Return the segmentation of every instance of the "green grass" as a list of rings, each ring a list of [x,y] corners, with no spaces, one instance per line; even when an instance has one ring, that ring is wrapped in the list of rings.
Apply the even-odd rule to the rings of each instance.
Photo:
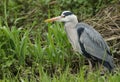
[[[4,26],[2,27],[0,27],[0,37],[1,39],[0,44],[1,42],[0,47],[1,52],[0,54],[1,58],[0,63],[1,61],[1,77],[2,77],[1,81],[6,82],[15,82],[21,80],[19,81],[28,82],[29,80],[32,82],[38,81],[45,82],[90,82],[119,82],[120,78],[120,74],[119,73],[114,75],[107,74],[104,76],[100,76],[99,72],[89,72],[87,78],[83,77],[85,76],[85,70],[87,70],[87,67],[83,67],[85,66],[83,64],[77,74],[71,74],[71,70],[70,66],[72,59],[72,57],[76,56],[79,57],[75,52],[71,51],[71,47],[66,37],[66,35],[63,26],[60,24],[52,24],[54,25],[49,24],[48,27],[48,31],[46,34],[45,40],[43,41],[41,36],[38,32],[33,38],[34,42],[30,40],[30,36],[32,31],[31,29],[22,29],[14,27],[9,28]],[[79,62],[82,62],[80,59]],[[66,58],[66,62],[65,60]]]
[[[22,0],[14,1],[16,0],[5,0],[1,0],[0,7],[0,59],[0,82],[20,82],[18,81],[25,82],[55,82],[119,82],[120,78],[120,71],[118,71],[118,73],[113,75],[109,74],[106,73],[105,76],[100,76],[99,71],[99,70],[94,71],[96,72],[89,72],[87,78],[85,78],[85,73],[88,68],[88,66],[84,65],[85,60],[84,59],[81,55],[73,51],[73,50],[68,40],[62,24],[60,23],[50,23],[48,24],[44,23],[44,19],[52,16],[51,13],[52,12],[56,11],[57,12],[52,14],[55,16],[58,15],[61,10],[59,11],[56,9],[60,9],[57,5],[52,7],[54,7],[54,9],[48,10],[44,12],[45,8],[46,10],[46,5],[47,1],[45,4],[44,0],[36,0],[35,2],[31,0],[26,1]],[[52,8],[48,6],[47,4],[47,8]]]

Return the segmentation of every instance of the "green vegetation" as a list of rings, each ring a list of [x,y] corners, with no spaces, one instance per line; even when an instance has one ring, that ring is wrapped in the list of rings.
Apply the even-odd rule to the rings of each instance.
[[[111,0],[97,0],[99,1],[93,0],[87,0],[89,1],[81,0],[68,0],[70,1],[61,0],[57,1],[47,0],[0,0],[0,82],[33,82],[119,82],[120,80],[120,71],[117,73],[113,75],[109,74],[105,74],[104,76],[100,76],[99,71],[99,70],[94,71],[96,72],[89,72],[87,76],[87,78],[85,78],[86,73],[85,73],[89,66],[85,65],[85,61],[86,62],[83,57],[79,54],[73,51],[73,50],[67,38],[62,24],[60,23],[48,24],[44,23],[44,20],[49,17],[58,15],[59,14],[64,10],[70,10],[74,12],[76,13],[74,14],[81,14],[77,17],[84,19],[88,17],[90,18],[91,17],[95,14],[101,9],[107,5],[116,3],[119,1]]]

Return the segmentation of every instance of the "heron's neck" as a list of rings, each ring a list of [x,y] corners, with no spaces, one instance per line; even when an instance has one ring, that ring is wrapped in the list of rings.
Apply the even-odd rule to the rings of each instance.
[[[70,22],[66,22],[65,25],[66,28],[75,28],[78,23],[78,20],[74,20]]]

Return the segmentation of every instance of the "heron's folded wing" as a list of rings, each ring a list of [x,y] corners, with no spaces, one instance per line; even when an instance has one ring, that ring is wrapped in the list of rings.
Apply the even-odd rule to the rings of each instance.
[[[77,25],[82,27],[78,27],[78,29],[81,29],[83,26],[84,30],[81,35],[80,38],[80,42],[83,46],[85,51],[91,55],[92,56],[103,60],[103,59],[107,61],[110,61],[111,59],[111,57],[109,53],[110,53],[109,50],[109,48],[105,41],[103,39],[101,35],[95,30],[91,27],[87,25]]]

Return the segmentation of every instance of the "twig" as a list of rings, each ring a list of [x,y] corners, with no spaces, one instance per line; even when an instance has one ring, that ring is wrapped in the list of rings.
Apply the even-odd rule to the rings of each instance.
[[[115,36],[117,37],[113,37],[105,39],[105,41],[109,41],[117,39],[120,39],[120,36]]]
[[[117,43],[110,48],[113,48],[117,46],[120,45],[120,42]]]
[[[105,12],[105,13],[110,20],[115,24],[117,28],[120,28],[110,16],[110,13]]]

